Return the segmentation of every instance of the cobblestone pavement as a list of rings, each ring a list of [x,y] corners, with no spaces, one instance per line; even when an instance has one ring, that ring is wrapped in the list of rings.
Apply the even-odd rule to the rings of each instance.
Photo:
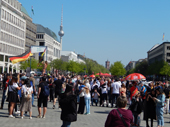
[[[12,118],[8,118],[7,109],[7,103],[5,103],[4,108],[3,110],[0,110],[0,127],[60,127],[62,123],[62,122],[60,119],[60,112],[61,112],[58,108],[54,109],[52,109],[52,103],[50,102],[49,101],[48,106],[46,117],[45,119],[39,119],[35,117],[38,115],[37,107],[33,107],[33,119],[30,120],[28,116],[27,116],[23,119],[18,118],[20,117]],[[104,124],[108,114],[111,110],[111,108],[91,106],[91,114],[89,115],[78,115],[78,119],[77,121],[72,123],[71,126],[74,127],[104,127]],[[165,127],[169,127],[170,125],[169,120],[170,122],[170,115],[164,115],[165,125]],[[145,127],[145,121],[141,120],[141,127]],[[156,127],[157,124],[155,120],[154,123],[154,127]],[[0,101],[1,99],[2,91],[1,93],[0,91]],[[35,98],[35,105],[37,104]]]

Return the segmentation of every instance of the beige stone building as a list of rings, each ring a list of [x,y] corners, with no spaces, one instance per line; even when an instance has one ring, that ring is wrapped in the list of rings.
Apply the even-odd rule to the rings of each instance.
[[[25,51],[29,50],[31,46],[36,45],[36,35],[37,29],[36,25],[32,22],[32,19],[28,14],[26,10],[22,5],[21,7],[21,11],[23,14],[23,18],[25,19],[26,23],[26,34],[25,38],[26,36],[25,41]]]

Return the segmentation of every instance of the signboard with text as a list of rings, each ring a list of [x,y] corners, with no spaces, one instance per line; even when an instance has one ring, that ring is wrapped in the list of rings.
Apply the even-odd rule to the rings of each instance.
[[[44,52],[44,51],[46,48],[46,46],[31,46],[31,53],[35,53]]]

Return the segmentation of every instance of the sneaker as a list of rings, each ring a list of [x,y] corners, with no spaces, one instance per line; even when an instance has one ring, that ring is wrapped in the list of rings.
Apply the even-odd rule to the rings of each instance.
[[[90,113],[87,113],[88,116]]]
[[[9,118],[16,118],[12,115],[9,115]]]
[[[32,117],[29,117],[29,119],[32,119]]]
[[[42,118],[42,116],[38,115],[37,118]]]
[[[45,116],[43,116],[41,117],[45,119]]]
[[[23,119],[23,116],[20,118]]]
[[[89,114],[87,113],[83,114],[85,115]]]
[[[53,109],[55,109],[55,105],[53,105]]]
[[[16,111],[15,114],[20,114],[20,111]]]

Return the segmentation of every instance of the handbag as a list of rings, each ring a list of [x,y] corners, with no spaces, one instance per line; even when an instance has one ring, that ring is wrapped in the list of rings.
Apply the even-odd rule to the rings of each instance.
[[[123,123],[125,126],[125,127],[129,127],[128,126],[123,117],[122,118],[122,114],[118,111],[120,110],[116,109],[119,114],[120,118],[122,119]]]

